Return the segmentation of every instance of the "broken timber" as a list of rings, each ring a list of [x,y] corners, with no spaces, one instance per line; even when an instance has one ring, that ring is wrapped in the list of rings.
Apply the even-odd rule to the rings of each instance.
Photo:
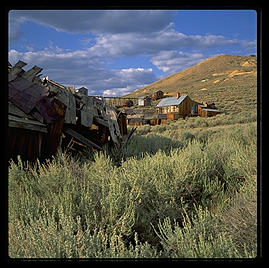
[[[87,146],[92,147],[98,150],[102,150],[102,148],[93,142],[88,139],[87,139],[83,136],[77,132],[71,129],[72,128],[68,128],[64,130],[64,132],[70,135],[79,141],[83,144],[85,144]]]
[[[103,98],[84,95],[85,91],[81,91],[75,92],[74,88],[67,87],[48,79],[48,77],[39,79],[42,68],[35,66],[26,72],[22,68],[27,64],[19,60],[13,67],[9,62],[8,69],[8,81],[9,93],[8,98],[9,102],[8,107],[8,138],[9,158],[13,158],[20,154],[26,160],[45,159],[55,154],[60,146],[64,147],[64,145],[69,144],[72,139],[78,145],[85,146],[100,150],[105,143],[122,145],[122,136],[127,134],[126,117],[116,109],[106,104]]]

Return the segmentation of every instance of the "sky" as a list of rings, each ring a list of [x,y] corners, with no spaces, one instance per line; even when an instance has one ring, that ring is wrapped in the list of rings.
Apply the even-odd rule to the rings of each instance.
[[[27,63],[26,70],[36,65],[43,68],[42,76],[47,76],[52,80],[67,86],[84,87],[88,88],[88,95],[109,96],[121,96],[159,80],[167,76],[181,71],[211,57],[222,54],[243,56],[257,54],[257,14],[255,10],[10,10],[8,18],[8,30],[9,40],[8,55],[9,61],[13,66],[19,59]]]

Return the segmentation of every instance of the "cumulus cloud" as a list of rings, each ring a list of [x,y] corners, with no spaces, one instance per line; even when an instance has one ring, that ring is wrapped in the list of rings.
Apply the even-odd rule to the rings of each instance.
[[[122,96],[132,92],[133,91],[135,90],[133,89],[141,88],[147,85],[145,84],[141,84],[143,85],[128,86],[124,88],[114,88],[107,90],[104,91],[102,96],[107,97],[113,97]]]
[[[168,10],[14,10],[9,12],[9,21],[12,25],[10,34],[15,38],[18,37],[17,33],[18,33],[21,21],[31,21],[54,28],[58,31],[62,31],[72,33],[93,33],[97,34],[104,33],[112,33],[110,34],[119,33],[141,32],[148,33],[154,31],[159,31],[168,25],[176,14],[178,11]]]
[[[216,48],[236,45],[248,50],[256,46],[256,42],[244,40],[230,39],[220,35],[189,35],[176,31],[172,21],[177,11],[169,10],[140,10],[136,11],[130,10],[24,10],[14,10],[9,13],[9,40],[14,41],[21,37],[21,26],[24,22],[31,21],[53,28],[58,31],[73,33],[91,33],[95,35],[84,35],[78,40],[83,48],[72,51],[65,50],[50,43],[46,50],[36,51],[28,45],[28,52],[20,52],[14,49],[9,51],[9,61],[14,65],[19,59],[27,62],[30,66],[36,65],[43,68],[43,73],[51,79],[63,84],[84,86],[89,89],[90,94],[97,95],[119,95],[126,94],[133,90],[144,86],[158,80],[151,68],[131,68],[115,70],[106,68],[104,63],[113,62],[114,59],[122,57],[134,57],[138,55],[144,55],[151,58],[152,64],[165,73],[175,73],[204,59],[205,50],[209,48]]]
[[[199,62],[205,59],[204,55],[201,53],[185,53],[178,51],[172,50],[174,51],[162,51],[152,58],[152,63],[164,72],[169,73],[173,73],[178,72]]]
[[[143,33],[130,33],[108,34],[99,35],[96,39],[96,44],[91,47],[90,50],[97,55],[105,55],[109,57],[114,57],[133,56],[139,54],[154,54],[164,50],[168,51],[171,50],[178,50],[183,48],[192,49],[202,49],[233,45],[243,45],[240,40],[234,39],[229,39],[223,36],[217,35],[186,35],[174,30],[172,24],[159,32],[152,32],[147,34]]]
[[[49,78],[65,85],[74,85],[78,87],[84,86],[89,89],[90,94],[97,95],[106,95],[110,94],[114,95],[118,95],[126,94],[133,90],[157,80],[157,78],[151,68],[130,68],[117,70],[115,69],[107,69],[103,67],[102,60],[94,55],[93,56],[89,50],[79,50],[71,52],[59,52],[50,49],[46,49],[42,51],[30,52],[20,52],[14,49],[9,51],[9,62],[13,65],[19,60],[25,61],[29,67],[36,65],[44,69],[42,72],[44,76],[49,76]]]

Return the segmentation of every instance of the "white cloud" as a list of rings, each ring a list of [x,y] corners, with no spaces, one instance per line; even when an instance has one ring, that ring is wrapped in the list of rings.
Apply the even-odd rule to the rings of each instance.
[[[58,31],[62,31],[72,33],[93,33],[97,34],[104,33],[114,33],[141,32],[148,33],[154,31],[159,31],[169,24],[178,11],[171,10],[14,10],[9,12],[9,20],[12,25],[10,34],[13,38],[13,40],[18,37],[18,33],[21,23],[25,21],[31,21],[54,28]]]
[[[107,97],[111,97],[109,96],[113,97],[125,95],[133,91],[135,87],[127,86],[129,87],[123,88],[117,88],[109,89],[104,91],[102,96]],[[140,86],[139,84],[138,86]]]
[[[85,35],[85,39],[80,37],[79,41],[83,48],[73,51],[68,51],[56,46],[51,41],[46,49],[39,51],[34,51],[34,46],[28,47],[29,52],[20,52],[14,49],[9,51],[9,60],[13,65],[20,59],[31,65],[36,65],[43,68],[43,74],[60,83],[71,85],[82,85],[89,89],[90,94],[104,95],[119,95],[126,94],[133,90],[151,83],[158,79],[151,68],[131,68],[116,70],[106,69],[104,64],[116,58],[143,55],[150,56],[153,64],[165,73],[175,73],[204,59],[205,49],[212,48],[217,48],[235,45],[241,46],[244,50],[256,47],[256,42],[244,40],[230,39],[220,35],[188,35],[176,31],[174,26],[171,22],[177,11],[157,10],[141,10],[137,11],[127,10],[82,10],[78,11],[66,10],[27,10],[19,10],[9,12],[9,35],[10,41],[18,40],[21,35],[20,26],[27,21],[31,21],[54,28],[58,31],[63,31],[71,33],[94,33],[95,36]]]
[[[203,36],[199,35],[188,35],[178,32],[173,29],[173,23],[170,26],[161,31],[148,33],[130,33],[108,34],[97,35],[96,44],[90,47],[90,51],[100,56],[104,55],[108,57],[116,57],[133,56],[139,54],[149,54],[153,55],[161,51],[178,50],[183,48],[197,50],[234,45],[247,45],[236,39],[229,39],[219,35],[207,35]]]
[[[19,60],[25,61],[28,64],[25,68],[36,65],[44,69],[42,72],[44,76],[49,76],[49,78],[65,85],[74,85],[78,87],[84,86],[89,89],[89,94],[95,95],[120,94],[120,95],[125,94],[144,85],[149,84],[157,80],[156,76],[151,68],[132,68],[116,70],[114,69],[110,70],[103,67],[101,59],[91,54],[90,50],[79,50],[71,52],[57,51],[49,49],[46,49],[42,51],[30,52],[19,52],[15,50],[11,50],[9,53],[9,62],[13,65]]]
[[[17,40],[20,36],[21,38],[22,33],[20,28],[22,23],[26,22],[24,21],[26,20],[22,17],[16,17],[11,18],[11,12],[10,11],[9,16],[10,14],[8,27],[9,41],[11,42]]]
[[[187,53],[179,52],[174,50],[172,51],[162,51],[152,58],[152,63],[164,72],[169,73],[175,73],[180,71],[197,63],[205,59],[204,55],[201,53]]]

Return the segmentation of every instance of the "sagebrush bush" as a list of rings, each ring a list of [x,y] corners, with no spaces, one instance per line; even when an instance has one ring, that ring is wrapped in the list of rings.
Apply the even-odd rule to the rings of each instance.
[[[167,218],[158,224],[158,231],[156,231],[160,239],[166,254],[175,258],[238,258],[255,257],[255,255],[248,254],[246,250],[242,253],[239,252],[231,237],[224,232],[216,232],[217,229],[218,219],[214,218],[207,209],[203,209],[198,207],[194,216],[190,218],[186,213],[184,216],[183,227],[180,227],[177,222],[171,223],[170,218]]]
[[[254,228],[240,226],[240,222],[255,222],[256,211],[253,206],[255,189],[251,188],[252,203],[247,203],[248,190],[247,183],[256,176],[256,127],[254,123],[235,128],[223,128],[212,131],[204,129],[203,132],[196,132],[189,128],[178,127],[177,123],[165,126],[162,132],[153,128],[149,132],[142,135],[135,134],[124,150],[120,165],[116,165],[111,156],[104,152],[95,153],[91,159],[77,159],[64,152],[43,164],[38,162],[34,165],[11,162],[9,168],[9,255],[13,258],[87,258],[120,257],[124,258],[145,257],[153,258],[162,257],[252,257],[255,253],[255,236],[246,234],[249,231],[253,232]],[[241,236],[234,235],[224,222],[236,214],[238,221],[233,222]],[[237,208],[236,199],[241,201],[246,208],[243,212]],[[190,226],[185,222],[189,214]],[[171,138],[171,132],[179,134]],[[247,213],[247,208],[251,208],[251,213]],[[228,236],[224,236],[223,229]]]

